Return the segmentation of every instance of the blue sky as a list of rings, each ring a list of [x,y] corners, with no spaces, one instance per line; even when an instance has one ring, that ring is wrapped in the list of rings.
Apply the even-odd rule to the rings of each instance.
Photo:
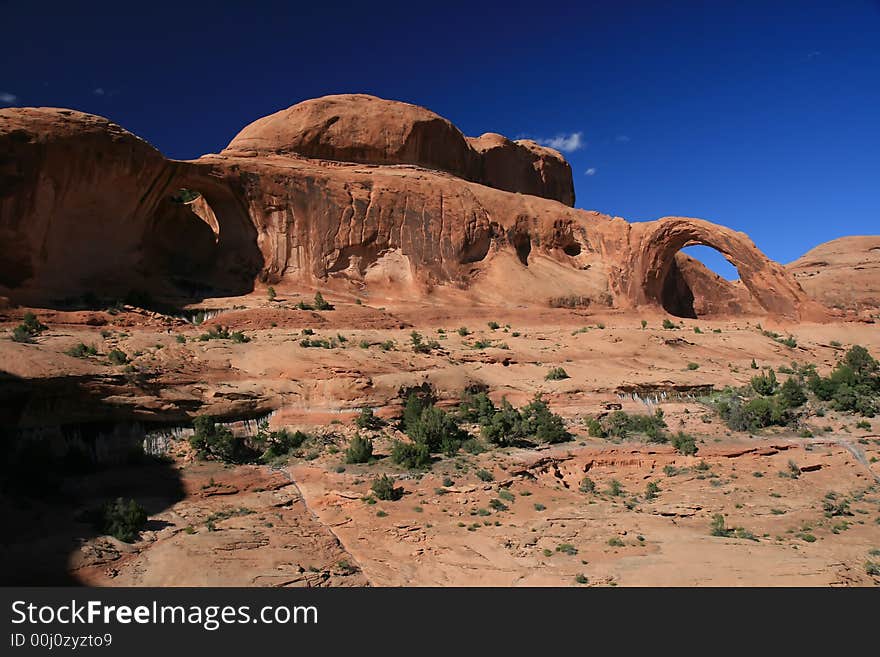
[[[189,2],[152,2],[142,10],[125,9],[123,3],[0,2],[4,25],[4,64],[0,69],[0,105],[66,106],[106,116],[150,141],[169,157],[188,158],[221,149],[241,127],[258,117],[305,99],[330,93],[363,92],[424,105],[446,117],[471,136],[487,131],[559,141],[573,167],[578,206],[641,221],[674,214],[701,217],[747,232],[769,256],[786,263],[821,242],[847,234],[880,234],[880,1],[789,1],[633,2],[625,0],[573,3],[401,3]],[[699,257],[723,273],[720,256],[704,248]]]

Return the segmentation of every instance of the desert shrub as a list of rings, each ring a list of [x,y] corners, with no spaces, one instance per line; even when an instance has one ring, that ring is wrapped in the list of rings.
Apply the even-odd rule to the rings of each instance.
[[[725,537],[730,537],[734,530],[726,528],[725,517],[721,514],[714,514],[710,527],[710,533],[712,536]]]
[[[101,529],[104,533],[112,536],[123,542],[131,543],[137,540],[139,531],[146,521],[148,516],[144,508],[131,498],[127,500],[121,497],[104,505],[101,516]]]
[[[23,322],[13,329],[12,340],[21,343],[28,343],[33,342],[33,338],[37,337],[48,328],[44,323],[43,325],[32,312],[26,312],[23,317]]]
[[[193,423],[194,433],[189,440],[191,445],[201,458],[210,458],[231,463],[245,463],[253,460],[256,454],[247,444],[243,437],[234,435],[228,428],[217,424],[212,416],[204,415],[195,417]]]
[[[285,429],[273,431],[268,431],[268,423],[262,423],[256,441],[263,450],[260,460],[265,463],[270,462],[278,458],[285,457],[295,450],[299,449],[309,438],[308,434],[300,431],[291,432]]]
[[[641,329],[643,329],[643,331],[646,327],[648,323],[646,320],[642,319],[641,321],[640,319]]]
[[[481,423],[490,421],[496,412],[496,407],[485,391],[471,392],[466,390],[462,395],[458,410],[458,416],[463,421]]]
[[[434,340],[430,340],[425,342],[422,335],[416,331],[413,331],[410,335],[412,348],[415,353],[427,354],[436,349],[440,349],[440,344]]]
[[[428,467],[431,463],[431,458],[430,451],[426,444],[398,441],[392,445],[391,459],[394,463],[408,469],[419,469]]]
[[[379,500],[388,501],[395,501],[401,499],[404,492],[403,487],[394,487],[394,480],[387,475],[383,475],[374,480],[371,486],[372,491]]]
[[[496,321],[491,321],[487,323],[488,328],[492,330],[496,330],[501,327],[500,326]]]
[[[404,400],[404,410],[400,425],[402,430],[406,432],[408,427],[418,421],[423,410],[428,407],[432,406],[436,403],[437,399],[436,393],[431,385],[426,382],[417,386],[401,387],[398,392],[398,397]]]
[[[693,455],[698,451],[694,437],[680,431],[670,437],[670,440],[675,449],[684,455]]]
[[[548,305],[553,308],[567,308],[571,309],[581,307],[586,307],[592,305],[592,300],[590,297],[582,295],[565,295],[567,296],[552,297],[548,299]]]
[[[760,375],[751,378],[750,384],[753,390],[758,394],[767,396],[772,395],[776,392],[778,386],[778,382],[774,371],[772,370],[765,371]]]
[[[660,491],[660,487],[657,483],[652,481],[647,483],[646,487],[645,498],[649,500],[655,499]]]
[[[699,364],[695,362],[689,362],[687,365],[687,369],[690,370],[696,370],[699,368]]]
[[[594,493],[596,489],[595,482],[589,477],[585,476],[582,480],[579,486],[579,491],[586,493]]]
[[[504,398],[500,407],[489,416],[482,419],[480,429],[482,438],[491,444],[501,447],[510,446],[525,438],[525,432],[520,413]]]
[[[467,438],[467,434],[459,427],[454,416],[434,406],[430,406],[423,409],[418,420],[407,424],[406,432],[413,441],[426,445],[431,452],[443,451],[447,453],[457,451],[462,441]]]
[[[544,379],[549,381],[556,380],[561,380],[569,378],[569,376],[563,367],[554,367],[546,375]]]
[[[745,401],[738,398],[733,398],[729,400],[723,400],[716,404],[716,409],[729,428],[736,431],[743,431],[754,432],[766,427],[774,425],[785,425],[789,419],[786,409],[782,408],[775,397],[759,397]]]
[[[78,358],[84,358],[97,355],[97,350],[94,346],[85,344],[81,342],[65,351],[67,355]]]
[[[790,376],[782,385],[779,392],[779,403],[783,409],[790,409],[799,407],[806,403],[807,399],[803,386],[799,380],[794,376]]]
[[[112,349],[108,354],[108,360],[114,365],[121,365],[126,364],[129,360],[126,354],[122,351],[118,349]]]
[[[334,310],[334,306],[325,300],[323,296],[320,291],[316,293],[314,299],[314,309],[320,311]]]
[[[321,338],[304,338],[299,343],[301,347],[306,348],[320,348],[329,349],[333,348],[333,344],[329,340]]]
[[[667,318],[664,318],[662,323],[662,327],[663,329],[672,330],[680,328],[677,325]]]
[[[620,439],[625,439],[631,434],[644,434],[650,442],[667,442],[668,438],[663,430],[667,427],[662,409],[658,408],[654,415],[630,414],[621,410],[615,411],[601,418],[588,418],[586,422],[589,434],[594,437],[604,438],[609,437]]]
[[[371,460],[373,453],[373,441],[369,438],[363,438],[357,433],[350,443],[345,453],[345,459],[346,463],[366,463]]]
[[[830,401],[836,410],[855,412],[867,417],[872,417],[878,412],[878,397],[880,397],[880,366],[865,348],[859,345],[851,347],[827,377],[820,377],[814,370],[808,377],[808,385],[812,392],[822,401]]]
[[[277,295],[275,288],[273,286],[269,286],[267,289],[267,297],[269,301],[273,301],[276,299]]]
[[[476,471],[477,477],[481,480],[485,482],[490,482],[494,481],[494,475],[486,469],[480,469]]]
[[[566,429],[561,417],[553,413],[538,394],[531,402],[520,409],[516,409],[505,399],[491,415],[484,413],[480,425],[481,436],[488,442],[500,447],[511,446],[531,439],[550,444],[571,440],[571,435]]]
[[[565,442],[571,440],[573,436],[566,430],[562,417],[552,412],[547,404],[539,394],[530,403],[520,409],[523,429],[526,435],[536,438],[540,442],[551,444]]]
[[[365,430],[377,430],[384,426],[385,422],[374,414],[372,408],[368,407],[364,407],[355,419],[355,423],[358,428]]]

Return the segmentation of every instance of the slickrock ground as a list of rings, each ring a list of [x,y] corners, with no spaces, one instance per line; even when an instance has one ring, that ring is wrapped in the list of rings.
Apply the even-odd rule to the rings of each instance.
[[[762,328],[797,337],[792,349],[762,334],[755,320],[685,320],[678,330],[661,329],[662,314],[458,305],[453,294],[432,304],[354,302],[352,298],[328,294],[336,309],[319,313],[295,308],[311,291],[278,288],[274,302],[261,293],[211,302],[225,311],[199,326],[132,308],[117,313],[36,311],[48,328],[33,344],[17,344],[0,335],[0,358],[11,375],[69,387],[56,394],[66,404],[26,406],[23,423],[44,419],[48,408],[86,422],[96,394],[122,417],[134,409],[142,419],[183,418],[188,414],[253,415],[272,410],[271,427],[299,428],[318,436],[305,446],[303,456],[277,466],[230,466],[197,460],[185,439],[172,442],[165,465],[111,469],[65,482],[63,503],[4,500],[7,527],[23,527],[3,562],[16,565],[20,577],[58,581],[57,560],[72,581],[100,585],[209,585],[304,586],[367,585],[577,585],[580,574],[592,585],[877,585],[864,566],[880,546],[880,419],[859,430],[855,417],[831,412],[807,421],[815,436],[803,439],[790,430],[767,430],[756,436],[729,432],[715,413],[686,391],[697,385],[744,385],[754,374],[752,358],[761,368],[812,362],[825,374],[852,343],[880,354],[880,333],[873,323],[784,324],[761,318]],[[442,407],[452,407],[466,384],[485,384],[496,403],[504,396],[519,406],[539,392],[565,420],[576,440],[550,448],[504,449],[440,458],[427,472],[405,471],[386,459],[397,428],[374,432],[376,463],[346,466],[343,453],[355,431],[352,418],[363,405],[388,418],[400,413],[399,387],[424,381],[436,386]],[[662,407],[671,432],[681,429],[698,437],[698,455],[683,457],[671,447],[630,440],[620,443],[589,437],[583,421],[611,404],[642,414]],[[116,493],[140,499],[150,513],[148,526],[131,546],[95,533],[76,514]],[[391,474],[406,493],[398,502],[371,501],[370,483],[381,473]],[[850,499],[852,516],[826,518],[822,502],[829,491]],[[251,341],[197,340],[199,335],[218,323],[243,332]],[[718,512],[752,539],[710,536],[710,523]],[[441,346],[429,354],[414,354],[409,343],[413,329]],[[75,358],[63,353],[79,341],[97,347],[98,356]],[[653,386],[661,398],[650,405],[623,392]],[[114,347],[132,356],[131,366],[110,366],[105,355]],[[337,348],[303,348],[302,338],[336,338]],[[19,322],[24,309],[4,311],[3,334]],[[544,376],[553,367],[562,366],[571,378],[548,382]],[[596,482],[594,494],[578,490],[584,475]],[[655,500],[644,498],[648,481],[660,486]],[[787,477],[791,461],[802,470],[798,478]],[[618,481],[623,492],[611,495],[612,479]],[[492,482],[477,476],[482,469],[492,474]]]

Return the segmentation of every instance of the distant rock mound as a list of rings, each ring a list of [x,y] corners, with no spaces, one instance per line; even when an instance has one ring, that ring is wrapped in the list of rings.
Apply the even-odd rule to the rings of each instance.
[[[699,219],[672,217],[638,223],[570,207],[574,200],[570,168],[559,153],[526,140],[514,142],[492,133],[468,140],[448,121],[422,108],[359,94],[310,100],[259,120],[241,131],[223,152],[188,161],[169,161],[147,143],[105,119],[78,112],[48,108],[0,109],[0,295],[18,303],[58,304],[90,294],[119,294],[135,289],[163,296],[204,298],[248,293],[257,282],[330,287],[390,297],[423,298],[441,286],[495,302],[628,308],[654,306],[675,314],[759,312],[796,319],[827,317],[825,308],[811,299],[784,268],[769,259],[743,234]],[[677,254],[684,247],[700,243],[718,249],[740,271],[741,285],[719,281]]]
[[[880,235],[843,237],[821,244],[786,266],[787,271],[792,275],[811,298],[831,308],[858,313],[880,309]]]
[[[574,205],[574,190],[570,166],[558,152],[529,141],[513,142],[500,135],[489,133],[477,139],[466,138],[451,122],[422,107],[363,94],[342,94],[307,100],[260,119],[247,126],[232,140],[223,153],[234,156],[294,154],[309,158],[378,165],[411,165],[448,172],[458,177],[507,191],[512,191],[554,199],[570,206]]]

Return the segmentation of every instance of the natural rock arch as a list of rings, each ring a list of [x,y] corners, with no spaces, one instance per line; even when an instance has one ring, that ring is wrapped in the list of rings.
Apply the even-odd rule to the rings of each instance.
[[[665,217],[653,222],[633,225],[630,243],[628,294],[636,305],[661,304],[667,279],[675,263],[675,256],[682,248],[695,245],[705,245],[718,251],[737,269],[743,283],[760,306],[769,313],[794,318],[823,315],[821,308],[808,299],[802,288],[782,267],[765,256],[746,235],[704,220],[680,217]]]

